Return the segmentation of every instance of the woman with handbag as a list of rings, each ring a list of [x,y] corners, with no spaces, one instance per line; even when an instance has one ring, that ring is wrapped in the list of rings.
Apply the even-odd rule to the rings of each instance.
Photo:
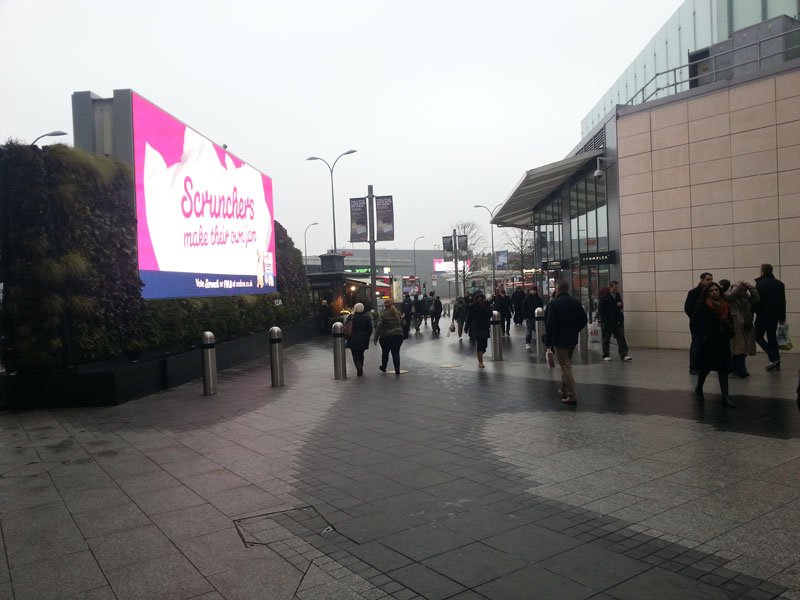
[[[732,369],[738,377],[745,378],[750,376],[746,366],[746,356],[752,356],[756,354],[755,333],[753,323],[753,308],[760,298],[754,285],[741,281],[731,287],[724,297],[730,307],[730,314],[733,330],[733,338],[731,339]]]
[[[403,342],[404,337],[403,328],[403,317],[390,299],[384,300],[384,310],[380,315],[378,324],[375,330],[374,343],[380,342],[382,353],[381,364],[378,369],[386,373],[389,355],[391,352],[394,368],[396,374],[400,375],[400,348]]]
[[[369,347],[369,342],[373,329],[371,317],[364,313],[365,307],[361,302],[354,305],[354,313],[347,318],[351,324],[350,335],[346,342],[346,347],[350,348],[354,364],[357,372],[357,376],[363,376],[364,356],[365,352]]]
[[[703,385],[710,371],[716,371],[720,387],[723,404],[728,407],[736,407],[735,403],[729,396],[728,376],[731,360],[731,340],[733,329],[730,320],[730,311],[728,303],[722,298],[719,284],[711,283],[703,288],[700,300],[697,305],[691,318],[692,331],[697,334],[698,344],[698,361],[699,373],[695,393],[698,400],[704,401]]]
[[[452,313],[451,328],[451,332],[455,332],[454,324],[457,324],[459,341],[462,341],[462,338],[464,326],[467,316],[467,306],[464,298],[459,296],[456,299]]]

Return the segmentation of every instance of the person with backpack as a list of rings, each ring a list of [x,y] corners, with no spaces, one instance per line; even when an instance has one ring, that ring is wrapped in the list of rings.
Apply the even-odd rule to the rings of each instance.
[[[374,341],[376,343],[380,342],[382,351],[381,364],[379,368],[382,372],[386,372],[390,352],[391,354],[396,375],[400,373],[400,349],[402,345],[404,337],[403,317],[390,299],[384,299],[384,310],[380,315],[377,327],[375,328]]]

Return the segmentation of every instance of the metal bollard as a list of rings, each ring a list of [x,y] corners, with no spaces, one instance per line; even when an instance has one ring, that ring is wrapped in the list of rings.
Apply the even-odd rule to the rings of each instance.
[[[500,313],[497,311],[492,311],[491,324],[492,354],[492,360],[498,362],[503,360],[502,335],[502,327]]]
[[[335,322],[332,327],[334,354],[334,375],[336,380],[347,379],[346,367],[345,342],[343,331],[344,325],[340,322]]]
[[[544,345],[542,338],[545,332],[544,309],[538,306],[535,311],[535,326],[536,348],[537,357],[544,357]]]
[[[217,392],[217,368],[215,342],[215,336],[211,331],[202,332],[201,341],[201,352],[203,372],[203,391],[204,395],[215,395]]]
[[[275,326],[268,331],[270,342],[270,353],[271,373],[272,387],[284,387],[283,351],[282,331],[279,327]]]

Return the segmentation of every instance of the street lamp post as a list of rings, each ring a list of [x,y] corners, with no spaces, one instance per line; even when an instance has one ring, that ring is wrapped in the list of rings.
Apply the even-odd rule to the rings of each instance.
[[[490,215],[490,232],[491,243],[492,265],[492,290],[493,294],[496,287],[496,273],[495,275],[496,263],[493,235],[493,225],[491,222],[494,214],[501,205],[502,204],[497,204],[493,209],[489,209],[489,208],[483,205],[474,205],[474,208],[482,208],[488,211]]]
[[[425,236],[418,236],[414,241],[412,245],[414,273],[415,280],[417,280],[416,255],[416,253],[415,246],[418,240],[421,239],[425,238]]]
[[[65,132],[60,130],[56,130],[41,135],[34,140],[31,144],[31,146],[35,145],[37,141],[45,137],[55,137],[69,135]]]
[[[337,252],[336,228],[335,221],[335,202],[334,187],[333,172],[338,161],[341,157],[357,152],[353,149],[351,149],[339,155],[334,161],[332,165],[322,158],[314,156],[309,157],[305,160],[318,160],[324,163],[328,168],[330,173],[331,189],[332,216],[333,222],[333,251],[335,255]]]
[[[304,244],[305,266],[305,272],[308,273],[308,269],[307,268],[308,264],[307,247],[307,232],[310,227],[320,224],[318,222],[314,222],[305,227],[304,234]]]

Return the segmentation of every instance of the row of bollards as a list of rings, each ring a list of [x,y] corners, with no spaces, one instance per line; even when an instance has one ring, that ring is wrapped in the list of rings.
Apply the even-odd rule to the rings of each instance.
[[[203,381],[203,394],[207,396],[217,394],[217,365],[215,336],[211,331],[205,331],[201,337],[201,350]],[[282,330],[277,326],[271,328],[268,333],[270,342],[270,356],[272,387],[284,387],[283,351]]]
[[[491,318],[491,334],[490,336],[492,340],[492,360],[496,362],[503,361],[503,350],[502,339],[503,333],[501,316],[498,311],[492,311]]]

